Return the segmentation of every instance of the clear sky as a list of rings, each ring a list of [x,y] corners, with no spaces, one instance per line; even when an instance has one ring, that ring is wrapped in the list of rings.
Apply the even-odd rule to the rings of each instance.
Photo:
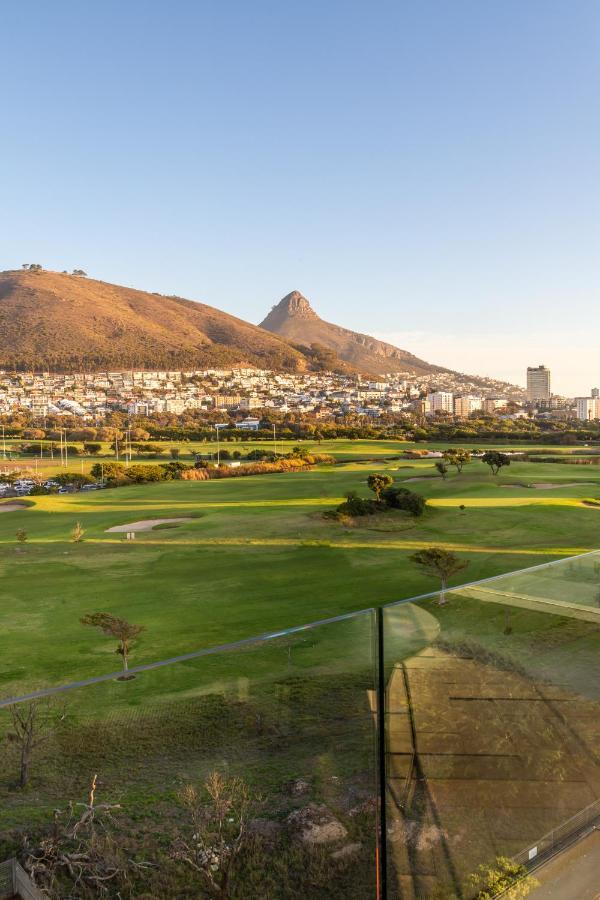
[[[257,323],[287,291],[300,289],[325,319],[390,339],[436,362],[522,382],[527,363],[551,366],[557,391],[581,395],[600,382],[600,5],[599,0],[393,0],[303,0],[302,4],[276,0],[105,0],[101,2],[21,0],[1,5],[0,269],[35,261],[54,269],[81,267],[96,278],[199,299]]]

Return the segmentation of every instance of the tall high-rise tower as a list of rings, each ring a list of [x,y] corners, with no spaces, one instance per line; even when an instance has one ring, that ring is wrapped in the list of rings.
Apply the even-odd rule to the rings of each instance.
[[[528,367],[527,372],[527,399],[530,401],[545,400],[549,400],[551,395],[551,371],[546,367],[542,365],[535,367]]]

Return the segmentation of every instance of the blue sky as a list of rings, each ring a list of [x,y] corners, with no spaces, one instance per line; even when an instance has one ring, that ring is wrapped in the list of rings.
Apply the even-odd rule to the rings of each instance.
[[[301,289],[324,318],[381,336],[456,368],[523,380],[524,366],[542,362],[554,368],[556,391],[584,393],[600,381],[597,341],[600,316],[600,6],[596,0],[475,0],[359,3],[348,0],[189,2],[34,2],[3,4],[0,80],[2,87],[0,268],[33,261],[57,269],[81,267],[97,278],[199,299],[257,323],[288,290]]]

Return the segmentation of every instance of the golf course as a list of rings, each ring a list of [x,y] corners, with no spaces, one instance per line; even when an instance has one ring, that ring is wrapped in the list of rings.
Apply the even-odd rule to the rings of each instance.
[[[9,857],[28,833],[48,830],[55,809],[84,798],[95,773],[102,801],[120,804],[114,834],[129,848],[110,895],[177,896],[210,896],[173,855],[188,827],[181,791],[219,771],[243,779],[257,799],[252,808],[257,831],[232,868],[230,897],[300,897],[315,894],[360,900],[374,892],[376,763],[374,738],[374,607],[437,591],[440,582],[420,571],[410,556],[431,545],[451,551],[467,566],[451,580],[448,604],[439,607],[436,596],[384,610],[391,885],[404,897],[467,898],[478,863],[518,853],[544,831],[599,800],[600,780],[593,749],[597,734],[600,563],[594,557],[600,526],[600,471],[596,466],[514,460],[495,476],[479,458],[441,475],[433,458],[406,459],[406,445],[391,441],[323,442],[317,452],[334,456],[336,462],[299,471],[199,481],[178,480],[0,500],[0,698],[4,700],[71,683],[101,680],[54,694],[37,712],[49,731],[32,752],[27,785],[18,789],[18,747],[6,741],[5,770],[0,778],[0,851]],[[349,492],[372,498],[366,479],[375,471],[427,499],[421,517],[394,508],[359,517],[330,517]],[[81,622],[96,613],[109,613],[143,628],[132,642],[129,661],[134,676],[120,677],[116,640]],[[299,836],[327,826],[338,838],[315,847]],[[10,735],[12,710],[32,708],[25,702],[1,709],[0,734]],[[161,860],[156,870],[131,869],[131,860]],[[206,650],[272,633],[277,635],[210,653]],[[294,816],[321,816],[297,833]],[[562,560],[555,566],[516,576],[507,573]],[[566,449],[543,447],[545,456],[561,458]],[[457,585],[505,576],[461,591]],[[300,626],[336,617],[346,618],[306,629]],[[187,657],[156,668],[153,664],[175,657]],[[95,896],[89,883],[80,896]]]
[[[410,564],[410,553],[431,544],[452,550],[470,563],[458,581],[472,581],[595,549],[600,531],[600,509],[593,505],[600,492],[600,471],[595,467],[514,462],[496,477],[476,458],[459,473],[440,478],[432,460],[399,460],[403,445],[378,441],[353,447],[347,442],[324,442],[321,451],[335,455],[339,463],[307,471],[202,482],[175,481],[79,493],[0,501],[0,691],[3,698],[115,670],[113,648],[78,620],[87,613],[107,611],[145,627],[130,662],[137,665],[406,598],[436,589],[437,584]],[[368,497],[367,476],[377,470],[428,499],[424,516],[416,519],[396,511],[341,524],[322,517],[341,503],[349,490]],[[78,522],[84,530],[83,540],[74,544],[70,534]],[[19,529],[26,531],[27,541],[20,544],[14,536]],[[135,531],[135,540],[127,541],[125,531]],[[151,528],[142,523],[165,520]]]

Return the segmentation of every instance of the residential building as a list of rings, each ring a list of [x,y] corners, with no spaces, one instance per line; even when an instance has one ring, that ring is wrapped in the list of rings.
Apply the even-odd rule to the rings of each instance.
[[[600,419],[600,398],[596,397],[580,397],[576,399],[576,414],[578,420],[585,421],[591,421],[596,419]]]
[[[215,406],[217,409],[222,408],[231,408],[238,407],[242,398],[238,395],[233,395],[219,394],[215,396]]]
[[[471,395],[466,395],[462,396],[454,397],[454,415],[461,418],[467,418],[471,413],[482,409],[483,399],[482,397]]]
[[[485,413],[493,415],[498,409],[505,408],[508,402],[506,398],[492,397],[494,398],[485,398],[483,401],[483,409]]]
[[[528,401],[533,402],[540,400],[549,400],[551,395],[551,372],[545,365],[527,368],[527,397]]]
[[[427,395],[430,411],[433,413],[440,411],[447,412],[452,414],[454,411],[454,397],[453,393],[444,391],[436,391]]]

